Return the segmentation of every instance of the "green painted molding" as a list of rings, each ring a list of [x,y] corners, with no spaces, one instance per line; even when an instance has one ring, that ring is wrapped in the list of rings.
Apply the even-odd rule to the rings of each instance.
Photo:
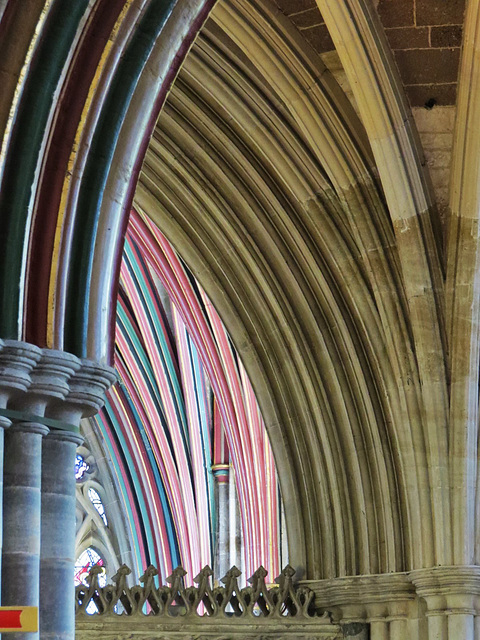
[[[68,431],[76,434],[80,434],[80,427],[72,424],[50,418],[48,418],[20,411],[4,409],[0,409],[0,415],[9,419],[25,422],[32,422],[39,423],[46,426],[51,429],[57,430]]]

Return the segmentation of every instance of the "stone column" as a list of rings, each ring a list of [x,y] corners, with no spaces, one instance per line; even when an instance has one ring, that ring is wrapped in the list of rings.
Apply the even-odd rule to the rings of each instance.
[[[10,598],[20,597],[23,602],[16,601],[16,604],[29,604],[31,593],[23,594],[23,574],[28,572],[28,566],[20,566],[22,558],[20,554],[21,548],[16,547],[14,531],[10,536],[9,523],[16,528],[29,524],[22,521],[22,514],[18,512],[18,502],[11,487],[16,482],[12,476],[17,471],[12,465],[12,453],[17,457],[22,455],[22,451],[16,452],[11,452],[10,441],[4,442],[4,428],[1,428],[1,454],[0,461],[3,490],[0,502],[0,511],[2,518],[2,604],[7,605],[11,602]],[[1,341],[0,360],[0,406],[3,412],[13,395],[26,391],[31,384],[30,374],[40,359],[41,351],[37,347],[20,342],[8,340]],[[19,544],[24,546],[28,549],[35,546],[35,541],[22,539]],[[20,487],[19,501],[29,500]],[[2,424],[6,426],[11,424],[11,420],[2,415]],[[8,447],[4,456],[4,447],[5,443]],[[4,458],[8,463],[4,465]],[[25,483],[30,484],[28,478]],[[6,506],[5,511],[3,507],[4,502]]]
[[[417,596],[425,601],[427,609],[426,614],[428,621],[428,640],[478,640],[475,634],[475,619],[478,608],[478,602],[480,595],[480,566],[446,566],[419,570],[411,572],[409,576],[416,589]]]
[[[4,533],[2,603],[6,605],[24,605],[39,606],[40,517],[41,507],[40,495],[41,477],[42,439],[49,431],[44,419],[45,407],[52,398],[63,399],[68,391],[67,381],[78,366],[75,356],[50,350],[42,350],[40,358],[30,375],[31,383],[26,392],[13,397],[7,408],[12,412],[12,425],[9,429],[5,441],[4,496],[4,514],[3,521]],[[37,634],[27,633],[12,633],[13,640],[28,639],[33,640]]]
[[[224,576],[230,568],[230,525],[229,502],[229,464],[217,464],[212,466],[212,469],[216,484],[217,498],[217,520],[215,561],[214,574],[218,579]]]
[[[4,539],[2,562],[2,605],[29,605],[38,607],[39,599],[40,507],[41,461],[42,437],[48,433],[48,428],[36,422],[14,422],[5,439],[4,490],[4,512],[3,517]],[[10,636],[15,640],[35,636],[16,633]]]
[[[31,384],[30,372],[40,358],[40,349],[27,344],[9,340],[0,340],[0,410],[5,411],[12,394],[25,391]],[[4,466],[4,432],[11,424],[11,420],[4,415],[0,415],[0,526],[0,562],[0,577],[1,575],[1,558],[3,550],[3,488]]]
[[[475,616],[474,627],[474,636],[475,640],[480,640],[480,596],[477,600],[477,604],[476,609],[477,615]]]
[[[70,391],[63,402],[52,402],[47,408],[48,417],[55,420],[59,427],[70,425],[70,429],[51,429],[51,433],[44,439],[42,467],[42,526],[40,580],[40,640],[73,640],[75,628],[74,606],[75,516],[75,487],[74,464],[76,448],[82,439],[77,435],[80,418],[93,416],[104,403],[104,394],[116,379],[116,375],[111,367],[103,367],[89,360],[82,360],[80,368],[69,382]]]
[[[41,593],[41,637],[59,639],[71,637],[71,631],[74,626],[74,594],[73,567],[75,559],[75,510],[76,506],[74,468],[76,449],[83,440],[79,435],[71,432],[53,429],[43,440],[42,455],[41,526],[41,550],[40,571]]]

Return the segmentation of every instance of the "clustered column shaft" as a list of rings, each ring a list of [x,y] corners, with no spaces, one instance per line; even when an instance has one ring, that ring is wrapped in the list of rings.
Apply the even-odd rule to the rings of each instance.
[[[39,555],[40,551],[41,489],[41,461],[42,437],[48,433],[48,429],[41,424],[24,422],[20,422],[9,428],[5,443],[4,488],[4,511],[3,518],[4,540],[2,563],[2,605],[24,605],[39,606]],[[10,637],[15,640],[39,637],[36,634],[13,633]]]
[[[75,531],[75,485],[74,466],[76,447],[82,440],[78,432],[80,419],[95,414],[103,403],[104,393],[116,378],[113,370],[63,352],[39,348],[25,343],[0,340],[0,482],[4,482],[3,505],[0,498],[0,511],[3,535],[1,605],[40,607],[39,633],[9,633],[11,640],[34,640],[39,637],[43,640],[74,640],[74,586],[73,582]],[[4,448],[4,429],[7,429]]]
[[[71,632],[74,627],[74,608],[70,605],[74,600],[74,591],[73,572],[75,555],[75,482],[72,478],[76,449],[82,440],[74,434],[66,431],[52,431],[43,441],[42,453],[41,534],[40,581],[40,612],[42,639],[63,640],[71,637]]]

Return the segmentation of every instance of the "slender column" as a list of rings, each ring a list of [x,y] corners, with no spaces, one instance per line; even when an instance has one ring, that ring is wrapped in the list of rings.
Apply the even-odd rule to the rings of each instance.
[[[41,357],[41,352],[39,348],[29,344],[10,340],[0,340],[0,409],[5,410],[8,402],[13,394],[26,391],[31,383],[30,373]],[[3,536],[4,524],[3,512],[4,492],[3,488],[4,480],[4,431],[11,425],[11,420],[6,417],[0,415],[0,541],[0,575],[2,575],[1,560],[3,553]]]
[[[387,619],[388,613],[388,607],[387,603],[374,603],[367,606],[368,616],[368,621],[370,624],[370,640],[390,640],[389,631],[389,623]]]
[[[5,442],[4,533],[2,601],[4,605],[26,605],[39,606],[40,552],[41,479],[42,439],[50,430],[45,426],[44,417],[45,408],[52,399],[62,400],[68,391],[67,381],[79,366],[78,358],[62,352],[51,350],[42,350],[40,359],[30,374],[31,383],[26,393],[14,396],[8,407],[20,417],[13,419],[13,425],[8,431]],[[14,640],[30,640],[39,634],[13,633]]]
[[[448,616],[448,633],[449,640],[465,640],[469,639],[474,640],[474,618],[473,611],[462,613],[457,613]]]
[[[237,512],[235,492],[235,485],[234,478],[230,478],[228,486],[229,488],[229,561],[229,566],[237,565],[241,563],[237,542]]]
[[[427,613],[428,625],[428,640],[448,640],[447,620],[443,612],[434,611]]]
[[[54,431],[44,440],[42,470],[42,528],[40,584],[40,640],[73,640],[75,631],[74,608],[74,589],[73,578],[75,543],[75,488],[74,463],[76,447],[83,440],[77,433],[65,430]],[[81,360],[81,367],[69,382],[70,391],[64,401],[51,403],[47,408],[47,416],[65,425],[69,424],[75,429],[79,424],[81,418],[95,415],[103,404],[105,392],[116,379],[116,375],[111,367],[103,367],[89,360]]]
[[[212,469],[216,483],[217,495],[217,527],[216,558],[215,577],[220,578],[226,574],[230,567],[230,525],[229,502],[229,464],[217,464],[212,466]]]
[[[413,640],[411,630],[408,626],[409,618],[411,611],[411,601],[404,598],[394,599],[381,603],[367,604],[368,620],[370,623],[370,640]]]
[[[4,542],[2,560],[2,605],[27,605],[38,606],[39,598],[40,508],[41,460],[42,437],[48,433],[48,428],[38,423],[20,422],[9,428],[5,440],[4,493]],[[38,634],[14,633],[10,635],[11,640],[34,639]]]
[[[75,555],[75,485],[73,472],[75,459],[76,448],[83,440],[79,435],[66,431],[52,430],[48,436],[44,438],[42,450],[41,541],[40,576],[41,576],[40,613],[42,639],[60,640],[71,638],[74,625],[74,584],[73,580]]]
[[[370,640],[389,640],[389,634],[388,623],[384,620],[373,620],[370,624]]]
[[[474,639],[476,640],[480,640],[480,601],[479,603],[480,598],[477,598],[476,607],[476,609],[477,615],[475,615],[474,624]]]

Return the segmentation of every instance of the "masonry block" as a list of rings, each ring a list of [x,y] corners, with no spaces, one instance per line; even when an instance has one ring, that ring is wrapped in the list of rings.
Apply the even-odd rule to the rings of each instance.
[[[463,24],[464,13],[465,9],[465,0],[416,0],[416,22],[417,26],[426,25],[458,25]]]

